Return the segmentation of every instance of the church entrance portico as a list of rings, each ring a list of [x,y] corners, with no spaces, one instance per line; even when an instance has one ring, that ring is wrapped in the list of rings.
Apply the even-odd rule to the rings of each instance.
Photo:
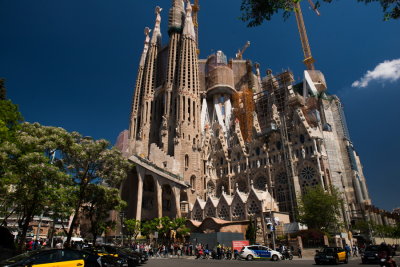
[[[129,160],[136,165],[124,185],[131,189],[128,191],[122,190],[122,198],[128,203],[127,212],[127,216],[139,220],[149,220],[154,218],[167,216],[171,218],[181,217],[180,207],[181,191],[188,187],[183,181],[165,171],[147,163],[145,159],[140,159],[136,156],[129,157]]]

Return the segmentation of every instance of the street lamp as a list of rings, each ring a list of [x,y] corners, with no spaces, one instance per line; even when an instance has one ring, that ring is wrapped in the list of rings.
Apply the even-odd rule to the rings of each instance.
[[[120,227],[121,240],[122,246],[124,243],[124,237],[123,228],[124,222],[123,224],[125,216],[125,212],[121,211],[119,215],[120,216],[120,220],[121,228]]]

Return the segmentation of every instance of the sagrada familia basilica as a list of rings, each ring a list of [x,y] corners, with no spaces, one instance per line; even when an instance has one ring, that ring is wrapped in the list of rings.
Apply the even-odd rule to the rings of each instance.
[[[367,209],[371,202],[361,163],[351,141],[340,99],[334,95],[329,95],[323,73],[315,69],[304,70],[304,80],[296,84],[290,70],[275,74],[269,69],[263,77],[259,65],[242,58],[241,53],[230,59],[220,50],[204,59],[199,59],[197,36],[197,7],[179,0],[173,0],[169,13],[168,26],[169,42],[164,46],[161,41],[161,8],[157,7],[155,25],[152,30],[146,28],[144,46],[139,65],[132,103],[129,130],[120,135],[120,145],[124,154],[136,166],[122,187],[123,198],[128,202],[127,216],[141,220],[165,216],[175,217],[184,216],[199,222],[210,216],[227,221],[240,221],[272,211],[286,212],[294,221],[298,199],[307,187],[320,186],[328,191],[334,186],[342,195],[344,202],[342,213],[343,221],[348,225],[355,220],[367,217],[382,223],[386,219]]]

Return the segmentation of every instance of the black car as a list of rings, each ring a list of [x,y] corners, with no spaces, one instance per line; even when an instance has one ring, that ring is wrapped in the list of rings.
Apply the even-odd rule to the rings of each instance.
[[[141,259],[140,262],[141,264],[146,262],[147,260],[148,262],[148,254],[145,252],[140,252],[136,251],[131,248],[123,248],[121,249],[127,253],[134,255],[140,258]]]
[[[379,263],[380,261],[380,260],[378,256],[378,252],[379,246],[377,245],[371,245],[366,247],[364,252],[361,255],[361,259],[363,264],[372,263]]]
[[[327,263],[338,264],[341,262],[348,264],[348,256],[346,252],[343,248],[337,247],[326,247],[321,250],[321,251],[317,250],[314,259],[316,264],[318,265],[323,263]]]
[[[101,267],[100,256],[87,252],[69,249],[46,249],[44,250],[37,250],[24,253],[1,262],[0,265],[2,267],[8,267],[27,266],[36,267],[34,266],[47,267],[70,267],[74,266],[85,267]]]
[[[90,251],[97,254],[97,255],[101,256],[103,265],[107,266],[124,267],[134,267],[140,264],[140,258],[134,255],[130,255],[129,253],[125,252],[120,248],[112,246],[107,245],[103,245],[101,246],[97,246],[93,248],[88,249],[84,249]]]

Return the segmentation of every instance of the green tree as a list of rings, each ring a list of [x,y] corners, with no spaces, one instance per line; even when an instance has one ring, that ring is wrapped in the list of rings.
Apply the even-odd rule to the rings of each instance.
[[[29,225],[35,215],[39,215],[49,210],[52,205],[63,205],[64,200],[59,197],[67,187],[70,180],[68,175],[55,164],[60,160],[55,157],[54,153],[68,144],[68,134],[64,129],[53,127],[46,127],[36,123],[32,124],[28,123],[23,123],[20,130],[16,133],[14,143],[7,141],[0,145],[0,154],[2,167],[7,170],[4,174],[2,178],[5,188],[7,188],[3,197],[9,199],[13,207],[15,212],[19,214],[19,219],[18,223],[22,231],[18,248],[21,252],[24,244]]]
[[[93,244],[95,244],[98,236],[99,236],[108,228],[115,223],[110,217],[110,211],[113,210],[119,211],[126,206],[126,203],[121,199],[119,190],[102,184],[97,184],[93,183],[88,185],[85,196],[85,205],[83,205],[83,213],[89,220],[90,224],[90,228],[89,230],[92,236],[93,240]]]
[[[171,225],[170,227],[174,234],[174,237],[177,238],[182,238],[186,236],[187,236],[190,231],[190,229],[186,227],[187,218],[176,218],[171,221]]]
[[[298,210],[298,214],[297,218],[299,222],[305,224],[311,229],[317,229],[321,230],[325,232],[334,232],[340,229],[342,224],[340,219],[341,215],[341,209],[343,201],[339,193],[335,188],[331,188],[331,192],[327,192],[318,186],[308,188],[299,200]]]
[[[0,79],[0,144],[8,140],[12,140],[20,124],[24,120],[21,114],[18,110],[18,106],[12,103],[12,101],[7,99],[6,96],[5,82],[4,79]],[[0,168],[0,178],[2,173]]]
[[[69,147],[63,150],[63,163],[66,173],[70,174],[72,183],[74,184],[74,192],[70,195],[70,199],[73,210],[73,216],[70,229],[67,234],[67,243],[69,243],[76,227],[77,221],[87,200],[86,196],[92,184],[98,184],[106,185],[112,188],[119,188],[121,183],[126,177],[129,166],[128,162],[122,157],[121,152],[114,148],[110,149],[110,143],[103,139],[99,140],[95,140],[91,137],[84,137],[78,133],[74,132],[71,135],[73,140]]]
[[[292,11],[294,10],[293,3],[299,2],[302,0],[242,0],[240,10],[242,11],[242,15],[240,18],[242,21],[246,22],[248,27],[252,27],[261,25],[265,20],[270,21],[273,15],[280,12],[283,12],[283,17],[285,18],[289,17]],[[384,20],[393,19],[400,19],[400,0],[356,0],[359,2],[367,4],[377,2],[381,5],[384,13]],[[323,0],[315,2],[315,7],[318,8],[321,2],[331,3],[334,0]]]
[[[150,235],[157,231],[159,226],[158,221],[157,221],[153,219],[153,220],[142,221],[141,224],[141,233],[142,235],[148,237],[146,238],[150,238]]]
[[[256,240],[256,235],[257,229],[256,222],[255,218],[250,217],[249,224],[246,230],[246,234],[245,234],[247,241],[248,239],[251,244],[254,244]]]
[[[127,234],[129,242],[130,244],[132,237],[135,241],[141,231],[142,227],[141,222],[138,220],[132,219],[128,219],[124,221],[124,225],[125,233]]]

